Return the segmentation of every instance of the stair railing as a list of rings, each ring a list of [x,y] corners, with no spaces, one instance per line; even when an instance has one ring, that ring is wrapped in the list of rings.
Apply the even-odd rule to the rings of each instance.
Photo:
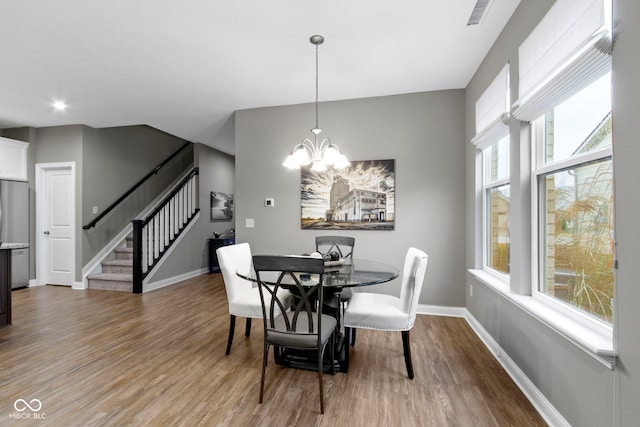
[[[199,211],[198,202],[198,185],[197,177],[199,173],[198,169],[194,168],[178,185],[174,191],[167,196],[153,212],[143,219],[133,219],[133,293],[143,293],[143,281],[196,215]]]

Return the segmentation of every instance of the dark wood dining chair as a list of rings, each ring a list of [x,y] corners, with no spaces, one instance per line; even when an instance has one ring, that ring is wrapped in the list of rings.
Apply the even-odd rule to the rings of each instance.
[[[333,252],[336,252],[341,259],[349,259],[353,257],[353,251],[355,244],[355,238],[347,236],[316,236],[315,241],[316,251],[323,255],[323,257],[329,255]]]
[[[317,350],[320,408],[320,412],[324,414],[323,363],[325,348],[329,345],[332,362],[334,358],[334,334],[337,324],[336,318],[323,313],[317,307],[323,307],[324,292],[322,288],[324,269],[323,259],[309,257],[257,255],[252,257],[262,303],[264,334],[264,346],[259,403],[263,402],[265,375],[270,345],[286,354],[287,349]],[[290,289],[298,298],[288,311],[278,295],[278,291],[283,288]],[[277,277],[270,276],[269,272],[276,272]],[[331,363],[333,373],[335,373],[335,364]],[[284,313],[277,317],[278,312]]]
[[[346,309],[344,317],[344,324],[347,337],[349,333],[349,329],[356,328],[370,329],[384,331],[401,331],[404,355],[407,372],[410,379],[414,378],[410,347],[410,331],[414,326],[417,310],[417,306],[426,271],[428,259],[427,253],[415,248],[409,248],[406,254],[404,264],[401,282],[400,297],[391,295],[375,293],[355,293]]]
[[[316,236],[315,239],[316,252],[320,253],[325,260],[330,260],[330,256],[332,252],[336,252],[339,258],[347,260],[352,260],[354,251],[355,241],[354,237],[337,235],[339,236]],[[337,295],[333,296],[333,299],[339,301],[342,311],[342,316],[344,315],[344,311],[353,293],[351,288],[345,288]],[[350,334],[349,341],[351,345],[355,344],[356,333],[353,329]],[[328,301],[328,305],[333,305],[333,301]],[[340,312],[336,314],[340,317]],[[337,306],[333,309],[338,310]]]

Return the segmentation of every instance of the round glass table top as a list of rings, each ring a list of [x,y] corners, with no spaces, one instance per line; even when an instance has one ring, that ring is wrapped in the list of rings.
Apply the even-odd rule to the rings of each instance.
[[[376,261],[358,258],[350,260],[345,260],[342,262],[329,262],[325,263],[324,281],[323,286],[328,287],[342,288],[374,285],[390,281],[398,277],[399,273],[398,269],[390,265]],[[236,273],[238,276],[251,281],[256,281],[256,274],[252,267],[248,270],[246,267],[239,269]],[[269,282],[269,277],[273,277],[274,282],[277,278],[277,274],[266,275],[274,272],[263,272],[261,275],[263,281]],[[313,276],[312,274],[309,281],[318,283]]]

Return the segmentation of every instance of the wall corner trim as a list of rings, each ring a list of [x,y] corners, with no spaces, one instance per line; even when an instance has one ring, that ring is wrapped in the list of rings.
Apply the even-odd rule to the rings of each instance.
[[[145,293],[178,283],[182,281],[190,279],[201,275],[208,274],[208,267],[188,272],[168,278],[159,281],[146,283],[144,284],[143,293]]]

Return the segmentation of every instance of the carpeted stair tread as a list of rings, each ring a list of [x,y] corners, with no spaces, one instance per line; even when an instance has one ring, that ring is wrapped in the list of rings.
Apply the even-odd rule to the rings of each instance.
[[[116,260],[103,261],[102,264],[104,266],[131,266],[133,261],[130,259],[114,259]]]
[[[130,282],[134,279],[132,274],[127,274],[105,273],[97,273],[99,274],[94,274],[87,277],[88,279],[99,280],[106,280],[115,281]]]

